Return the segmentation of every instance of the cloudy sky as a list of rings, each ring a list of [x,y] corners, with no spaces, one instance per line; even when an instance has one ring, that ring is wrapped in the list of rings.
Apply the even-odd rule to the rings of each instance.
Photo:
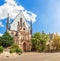
[[[17,14],[18,14],[20,10],[22,10],[24,14],[26,19],[29,21],[30,21],[30,18],[32,20],[33,24],[33,33],[36,32],[41,32],[43,30],[47,33],[51,32],[49,33],[56,32],[60,33],[60,0],[0,0],[0,35],[4,33],[6,29],[5,30],[6,25],[5,27],[6,23],[6,20],[8,12],[9,14],[10,19],[14,19]]]

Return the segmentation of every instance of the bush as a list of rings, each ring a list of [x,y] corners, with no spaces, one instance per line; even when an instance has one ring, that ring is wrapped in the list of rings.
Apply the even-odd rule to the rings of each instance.
[[[12,53],[16,52],[16,49],[15,48],[11,48],[10,51],[10,53]]]
[[[23,52],[22,51],[20,48],[17,48],[16,50],[17,51],[15,52],[19,54]]]
[[[18,48],[20,47],[16,44],[14,44],[10,47],[13,48]]]
[[[19,54],[19,56],[22,52],[22,51],[19,47],[18,45],[14,44],[11,46],[10,53],[15,53],[15,52]]]
[[[0,47],[0,53],[4,52],[3,51],[3,47],[1,45]]]

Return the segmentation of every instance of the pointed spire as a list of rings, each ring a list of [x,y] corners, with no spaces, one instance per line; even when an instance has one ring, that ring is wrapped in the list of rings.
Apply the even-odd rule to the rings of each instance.
[[[9,29],[9,12],[7,15],[6,27],[6,31],[10,30]]]
[[[31,29],[30,32],[32,36],[32,19],[30,22]]]
[[[17,32],[19,32],[19,29],[20,25],[18,20],[17,28]]]

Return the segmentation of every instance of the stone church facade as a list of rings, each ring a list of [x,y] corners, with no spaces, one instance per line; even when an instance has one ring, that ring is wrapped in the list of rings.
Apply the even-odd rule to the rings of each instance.
[[[31,24],[28,24],[25,17],[24,16],[23,12],[22,11],[15,17],[14,21],[11,22],[13,23],[9,23],[9,17],[8,15],[6,27],[7,28],[7,32],[9,32],[9,33],[14,39],[14,43],[18,45],[23,51],[31,51],[31,45],[32,47],[31,43],[32,29],[32,22],[29,23]]]

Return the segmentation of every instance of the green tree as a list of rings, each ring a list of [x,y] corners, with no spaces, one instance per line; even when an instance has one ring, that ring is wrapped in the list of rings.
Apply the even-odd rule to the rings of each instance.
[[[53,46],[57,49],[55,50],[60,50],[60,37],[57,32],[54,36],[53,41]]]
[[[37,50],[36,45],[37,47],[37,42],[36,38],[32,38],[32,51],[36,51]]]
[[[35,51],[43,51],[45,49],[46,43],[49,39],[49,35],[48,35],[45,33],[36,32],[33,36],[32,39],[32,50]]]
[[[46,46],[46,42],[50,40],[48,39],[50,39],[48,34],[44,33],[42,33],[40,40],[41,51],[45,50]]]
[[[0,47],[2,44],[2,37],[0,37]]]
[[[3,36],[2,37],[2,46],[4,47],[8,47],[12,45],[14,41],[13,40],[13,39],[8,32],[5,32]]]
[[[32,51],[36,51],[40,50],[40,36],[41,36],[40,32],[37,32],[33,35],[32,40]]]

